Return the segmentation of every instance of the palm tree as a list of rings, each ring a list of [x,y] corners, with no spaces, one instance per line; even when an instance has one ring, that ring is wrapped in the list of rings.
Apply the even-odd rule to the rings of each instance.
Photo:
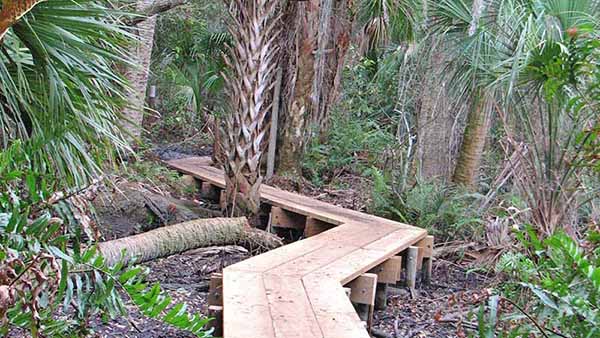
[[[485,7],[473,10],[473,2],[462,0],[443,0],[432,4],[435,11],[436,28],[441,32],[447,32],[454,38],[457,54],[462,66],[456,74],[454,83],[465,94],[472,97],[473,106],[472,115],[478,116],[482,110],[488,115],[494,107],[504,120],[508,139],[514,144],[522,141],[531,148],[522,159],[524,169],[517,177],[517,183],[521,186],[523,195],[532,211],[533,220],[544,234],[550,234],[560,225],[569,225],[569,210],[575,210],[574,204],[581,194],[581,182],[577,177],[581,171],[582,151],[581,146],[583,131],[591,122],[595,112],[584,105],[574,103],[582,101],[582,89],[590,82],[589,78],[593,73],[594,53],[589,51],[589,42],[597,38],[600,28],[597,18],[599,6],[597,1],[587,0],[576,1],[560,0],[502,0],[484,2]],[[481,147],[469,146],[471,142],[483,142],[482,138],[466,137],[463,143],[464,161],[471,162],[481,157]],[[478,118],[470,118],[466,133],[479,134]],[[472,168],[466,175],[455,177],[459,182],[473,172]]]
[[[103,6],[103,2],[91,0],[72,1],[66,0],[42,1],[15,1],[4,1],[0,15],[0,71],[0,144],[3,150],[16,140],[41,145],[30,162],[40,172],[54,172],[63,185],[81,185],[101,172],[99,162],[109,163],[129,149],[119,126],[122,117],[119,112],[125,100],[123,93],[128,84],[117,72],[116,65],[130,63],[123,48],[127,40],[127,35],[118,22],[118,13]]]
[[[269,98],[273,86],[272,82],[276,61],[277,47],[275,43],[278,33],[277,0],[235,0],[230,3],[231,22],[230,31],[233,41],[231,51],[230,72],[226,77],[227,92],[231,111],[225,117],[225,125],[223,139],[227,158],[225,164],[227,213],[231,215],[257,215],[260,205],[260,196],[259,191],[262,180],[259,168],[263,151],[263,141],[267,132],[267,114],[270,109]]]

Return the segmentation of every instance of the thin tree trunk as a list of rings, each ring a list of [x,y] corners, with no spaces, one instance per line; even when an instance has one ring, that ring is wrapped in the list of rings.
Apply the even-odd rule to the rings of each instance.
[[[98,244],[99,250],[103,255],[106,263],[110,266],[116,264],[121,258],[124,251],[123,263],[128,264],[145,262],[202,247],[240,244],[251,250],[261,248],[268,250],[281,246],[282,242],[279,238],[266,232],[250,228],[246,218],[212,218],[208,219],[201,219],[155,229],[148,232]]]
[[[130,52],[139,66],[126,69],[125,76],[131,85],[131,90],[128,96],[129,103],[123,113],[126,120],[124,124],[126,129],[135,139],[141,137],[145,105],[146,90],[148,81],[151,58],[152,53],[157,16],[153,15],[145,20],[140,22],[133,27],[135,33],[138,37],[138,41],[131,46]],[[153,5],[154,0],[142,0],[136,5],[139,11],[149,8]]]
[[[418,141],[416,155],[417,174],[424,179],[434,179],[438,178],[446,181],[450,179],[452,174],[451,164],[453,159],[451,146],[454,142],[452,128],[454,121],[454,114],[448,98],[447,79],[443,76],[426,76],[421,87],[420,99],[421,103],[417,119],[417,130]],[[448,65],[448,59],[441,39],[432,39],[431,44],[434,49],[429,56],[424,74],[443,74]]]
[[[462,144],[456,166],[453,178],[454,183],[470,188],[473,188],[476,182],[485,144],[486,138],[489,128],[489,107],[490,100],[485,95],[478,95],[473,104],[467,118],[467,123]]]
[[[231,72],[226,78],[229,99],[232,112],[225,116],[225,134],[223,140],[227,158],[224,164],[226,185],[226,215],[247,216],[255,216],[260,210],[260,196],[259,191],[263,178],[260,171],[261,158],[264,152],[264,140],[267,130],[266,116],[270,109],[270,95],[272,94],[274,71],[276,65],[275,58],[278,49],[274,42],[278,35],[277,0],[234,0],[231,4],[232,23],[230,30],[234,41],[231,53],[233,60],[229,60]]]

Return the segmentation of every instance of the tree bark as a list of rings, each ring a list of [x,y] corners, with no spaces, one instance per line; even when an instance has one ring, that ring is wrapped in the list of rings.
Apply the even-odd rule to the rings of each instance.
[[[489,128],[489,107],[490,101],[485,94],[479,95],[476,94],[475,102],[473,102],[472,107],[467,118],[467,123],[461,148],[453,177],[453,182],[468,188],[473,188],[477,180],[478,173]]]
[[[232,20],[230,31],[234,41],[231,51],[231,60],[228,61],[231,71],[226,77],[227,93],[232,111],[224,117],[225,125],[223,139],[224,147],[227,158],[224,164],[226,187],[226,216],[254,216],[260,212],[260,196],[259,192],[263,179],[260,170],[261,161],[264,151],[264,141],[267,130],[266,116],[270,110],[270,106],[276,57],[278,49],[274,41],[278,37],[277,0],[259,0],[253,1],[233,0],[230,9]]]
[[[338,97],[345,58],[350,44],[351,19],[347,1],[318,0],[298,1],[289,1],[285,10],[284,22],[289,29],[283,38],[282,47],[284,54],[282,61],[285,71],[282,93],[282,109],[279,133],[279,143],[277,167],[278,172],[298,175],[300,173],[303,154],[307,144],[313,136],[318,135],[326,128],[330,107],[336,102]]]
[[[245,218],[212,218],[191,221],[163,227],[145,233],[101,243],[98,246],[105,259],[106,264],[110,266],[120,261],[122,253],[125,251],[123,262],[125,264],[140,263],[202,247],[232,245],[237,244],[248,248],[252,251],[259,248],[268,249],[273,249],[282,245],[281,241],[278,237],[260,230],[250,228]]]
[[[125,76],[131,85],[131,90],[128,95],[128,106],[124,109],[123,113],[126,120],[124,126],[134,139],[141,137],[145,105],[146,90],[148,81],[152,50],[153,49],[154,35],[157,19],[156,14],[140,22],[132,28],[138,37],[138,41],[131,46],[130,53],[138,63],[138,67],[132,67],[126,70]],[[140,0],[137,5],[137,9],[141,11],[153,5],[154,0]]]
[[[418,138],[416,156],[417,175],[427,180],[435,179],[450,180],[452,175],[453,153],[451,149],[455,142],[453,133],[454,113],[448,98],[447,79],[443,76],[426,76],[420,89],[420,107],[417,118],[417,134]],[[449,63],[443,44],[439,39],[432,39],[431,42],[433,50],[429,58],[424,74],[443,74]]]

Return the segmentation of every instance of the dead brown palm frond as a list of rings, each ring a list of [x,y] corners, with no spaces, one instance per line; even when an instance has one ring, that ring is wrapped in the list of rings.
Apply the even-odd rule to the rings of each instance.
[[[274,71],[276,64],[277,47],[275,41],[279,33],[278,26],[279,20],[277,0],[234,0],[229,3],[231,18],[230,30],[233,42],[227,62],[231,72],[225,75],[230,107],[230,113],[225,116],[223,143],[227,157],[225,163],[227,208],[228,214],[257,214],[260,205],[259,190],[262,179],[259,168],[263,150],[263,141],[267,132],[266,116],[270,108],[270,96],[272,91]]]
[[[16,23],[25,15],[30,11],[38,4],[47,0],[2,0],[2,6],[0,12],[0,43],[4,36],[8,31],[8,29]]]

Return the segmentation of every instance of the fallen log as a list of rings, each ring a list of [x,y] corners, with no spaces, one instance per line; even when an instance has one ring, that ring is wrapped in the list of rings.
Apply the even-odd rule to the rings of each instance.
[[[253,252],[269,250],[283,245],[282,241],[276,236],[249,226],[246,218],[211,218],[190,221],[155,229],[144,233],[105,242],[99,243],[99,250],[103,255],[106,263],[110,266],[120,261],[123,254],[123,264],[140,263],[202,247],[232,245],[241,245]]]

